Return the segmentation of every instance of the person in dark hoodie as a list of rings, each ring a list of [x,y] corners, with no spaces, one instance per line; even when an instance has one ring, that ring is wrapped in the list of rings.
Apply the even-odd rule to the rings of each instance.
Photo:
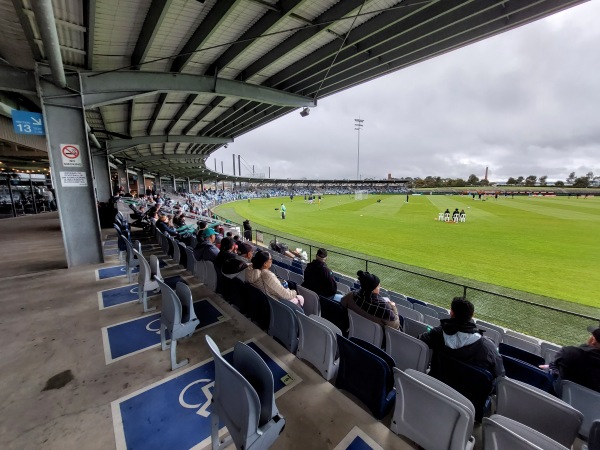
[[[441,325],[419,336],[420,340],[426,343],[433,352],[431,371],[434,375],[443,369],[439,365],[435,355],[442,353],[467,363],[490,371],[494,377],[504,376],[504,369],[501,357],[493,341],[483,335],[472,320],[474,312],[474,305],[463,297],[455,297],[451,304],[450,319],[441,319]]]
[[[304,271],[304,279],[302,286],[322,296],[332,299],[335,295],[337,291],[337,284],[333,276],[332,272],[327,266],[326,262],[328,254],[326,249],[320,247],[317,252],[314,260],[307,265]]]
[[[560,380],[569,380],[600,393],[600,327],[592,326],[587,329],[592,333],[586,344],[579,346],[570,346],[564,347],[559,351],[554,360],[550,365],[550,369],[555,376],[558,377],[555,383],[555,388],[560,387]]]

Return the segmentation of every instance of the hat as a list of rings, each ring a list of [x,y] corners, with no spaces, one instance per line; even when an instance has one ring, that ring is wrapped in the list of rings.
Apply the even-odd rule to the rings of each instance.
[[[368,272],[358,271],[357,274],[359,282],[361,286],[361,290],[369,293],[373,291],[380,283],[380,279],[375,275],[371,274]]]
[[[253,247],[249,244],[245,242],[238,241],[238,254],[243,255],[244,255],[252,251],[253,251]]]
[[[213,235],[216,235],[217,233],[214,229],[210,228],[207,228],[202,231],[202,238],[206,238],[205,239]]]
[[[327,250],[323,248],[319,248],[317,252],[316,256],[322,258],[327,258],[328,254]]]
[[[587,328],[588,330],[594,337],[599,343],[600,341],[600,327],[596,326],[597,325],[593,325]]]

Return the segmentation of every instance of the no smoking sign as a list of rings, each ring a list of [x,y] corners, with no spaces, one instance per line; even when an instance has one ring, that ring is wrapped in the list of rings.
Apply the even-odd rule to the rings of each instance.
[[[83,165],[82,163],[80,150],[78,145],[72,144],[61,144],[60,146],[63,166],[66,167],[80,167]]]

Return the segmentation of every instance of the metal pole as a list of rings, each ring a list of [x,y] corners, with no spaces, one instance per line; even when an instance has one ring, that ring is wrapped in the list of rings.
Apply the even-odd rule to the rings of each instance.
[[[355,129],[357,132],[357,175],[356,179],[360,181],[360,173],[359,169],[360,165],[360,132],[363,125],[364,120],[360,119],[360,115],[359,118],[355,120]]]
[[[221,170],[223,174],[224,172],[224,165],[222,160],[221,162]]]
[[[9,176],[7,180],[8,184],[9,195],[11,200],[11,204],[13,213],[13,217],[17,217],[16,207],[15,204],[12,190],[11,183],[11,177]]]
[[[217,162],[215,157],[214,159],[214,166],[215,168],[214,170],[216,173],[217,169]]]
[[[233,160],[233,176],[237,175],[236,174],[235,159],[235,154],[232,154]]]
[[[30,174],[30,189],[32,197],[33,207],[35,215],[36,214],[38,214],[35,195],[34,191],[33,184]]]

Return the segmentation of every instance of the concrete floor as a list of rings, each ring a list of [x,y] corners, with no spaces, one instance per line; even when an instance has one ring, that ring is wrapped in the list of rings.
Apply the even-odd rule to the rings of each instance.
[[[101,328],[141,316],[141,307],[136,302],[101,310],[98,305],[98,291],[128,284],[125,277],[96,281],[96,269],[118,265],[118,257],[110,256],[105,264],[67,269],[57,214],[49,214],[0,221],[3,256],[0,266],[0,285],[2,312],[0,316],[0,334],[4,337],[0,351],[0,397],[3,401],[0,423],[1,447],[8,449],[108,449],[116,446],[111,405],[113,401],[172,375],[168,353],[154,348],[109,364],[105,360]],[[174,267],[166,267],[162,276],[181,274],[189,283],[195,298],[209,297],[232,319],[199,332],[179,345],[178,356],[195,364],[211,357],[203,336],[210,333],[222,350],[229,349],[239,340],[255,339],[299,376],[303,381],[277,399],[278,408],[286,419],[286,426],[274,449],[330,449],[335,447],[355,425],[386,449],[413,448],[389,430],[390,416],[380,423],[364,409],[321,377],[317,372],[289,353],[220,298]],[[48,379],[69,369],[74,378],[61,388],[43,391]],[[114,230],[103,230],[104,235],[114,237]]]

